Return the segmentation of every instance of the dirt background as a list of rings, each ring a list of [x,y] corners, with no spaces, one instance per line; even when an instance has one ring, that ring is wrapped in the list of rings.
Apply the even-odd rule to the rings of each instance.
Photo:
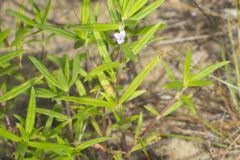
[[[163,57],[170,65],[174,72],[177,78],[181,79],[183,74],[183,67],[186,48],[191,47],[193,51],[192,64],[192,69],[200,68],[221,60],[220,52],[224,48],[228,60],[232,61],[231,56],[231,48],[228,35],[227,26],[227,20],[229,16],[233,21],[231,28],[234,34],[235,41],[237,38],[237,13],[234,0],[166,0],[166,2],[146,19],[142,24],[153,24],[161,21],[167,24],[166,28],[158,32],[156,36],[163,36],[163,40],[154,43],[146,47],[140,54],[138,63],[132,64],[130,71],[131,75],[135,75],[155,56],[163,51],[167,54]],[[226,86],[216,81],[213,85],[206,87],[191,89],[186,92],[194,94],[193,101],[202,117],[203,121],[199,121],[188,115],[187,111],[183,108],[157,122],[153,130],[159,133],[162,138],[156,143],[147,148],[152,160],[205,160],[209,159],[224,160],[240,160],[239,151],[239,116],[233,113],[233,106]],[[143,106],[148,103],[153,106],[159,111],[167,105],[175,95],[174,91],[162,89],[163,85],[169,80],[160,64],[145,81],[141,87],[149,91],[129,106],[129,113],[137,113],[144,110],[144,117],[146,127],[154,117],[146,112]],[[53,0],[52,7],[48,21],[51,24],[61,26],[68,23],[73,24],[78,23],[78,19],[75,13],[80,14],[81,0]],[[31,8],[26,0],[0,0],[0,25],[2,29],[8,28],[9,26],[14,27],[15,19],[5,13],[6,9],[11,9],[16,10],[22,2],[27,6],[26,14],[32,17]],[[45,54],[57,54],[61,56],[66,53],[72,56],[83,49],[73,49],[73,42],[56,36],[44,48]],[[110,22],[107,10],[107,5],[105,0],[100,0],[100,13],[99,22]],[[41,53],[43,48],[39,46],[29,44],[24,47],[33,54],[37,55]],[[223,149],[213,144],[217,143],[224,143],[224,136],[230,138],[231,146]],[[226,78],[225,74],[222,70],[218,70],[214,75],[222,79]],[[42,7],[46,4],[46,0],[35,0]],[[134,159],[144,159],[140,153],[131,157]],[[116,133],[114,140],[116,144],[121,140]],[[218,130],[222,135],[216,134],[212,128]],[[93,48],[91,51],[93,57],[96,55]],[[186,138],[187,137],[193,137],[193,140]],[[122,79],[126,79],[131,80],[123,76]],[[202,138],[198,141],[196,137]]]

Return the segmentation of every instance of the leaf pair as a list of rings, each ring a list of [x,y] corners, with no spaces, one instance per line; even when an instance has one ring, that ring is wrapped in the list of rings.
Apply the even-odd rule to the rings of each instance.
[[[123,17],[124,19],[139,20],[143,19],[144,18],[148,15],[153,11],[157,9],[165,0],[156,0],[152,3],[146,6],[145,6],[148,1],[149,0],[138,0],[134,3],[133,4],[133,0],[129,0],[125,6],[128,6],[123,8],[125,8],[124,13],[125,13]]]
[[[36,23],[35,21],[24,15],[15,11],[10,10],[6,11],[11,15],[26,23],[26,24],[37,28],[43,30],[47,31],[51,33],[57,34],[57,35],[73,40],[79,40],[80,38],[76,35],[73,33],[57,27],[48,25],[46,24]]]
[[[35,66],[48,82],[52,85],[66,92],[70,89],[71,86],[75,83],[77,79],[79,74],[80,62],[79,55],[77,54],[73,61],[72,66],[72,73],[70,73],[70,61],[68,56],[65,56],[65,60],[63,68],[60,69],[57,74],[57,78],[54,77],[48,70],[45,66],[45,65],[35,58],[31,56],[29,58]],[[71,80],[70,78],[71,75]]]
[[[213,72],[219,68],[229,63],[228,61],[220,62],[209,66],[203,69],[197,73],[195,74],[191,74],[190,69],[191,71],[191,62],[192,52],[190,48],[189,48],[186,53],[186,58],[184,68],[184,77],[183,82],[176,80],[176,79],[170,68],[166,63],[162,62],[164,68],[171,82],[170,82],[164,86],[166,88],[181,89],[189,87],[203,86],[211,84],[211,82],[209,81],[204,80],[204,78],[205,78],[211,74]]]
[[[27,135],[29,136],[31,134],[34,127],[35,120],[36,106],[35,92],[33,87],[31,90],[30,98],[28,106],[26,119],[25,124],[25,129],[24,129]],[[2,128],[0,128],[0,136],[15,142],[17,142],[21,141],[21,138],[9,131]]]

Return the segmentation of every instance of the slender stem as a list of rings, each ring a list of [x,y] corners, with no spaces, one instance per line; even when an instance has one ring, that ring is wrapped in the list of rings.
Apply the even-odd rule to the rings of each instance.
[[[72,122],[70,122],[69,124],[68,122],[68,127],[69,131],[68,132],[70,137],[69,138],[71,142],[74,140],[74,135],[73,131]],[[71,109],[69,104],[70,103],[66,101],[65,103],[66,109],[66,113],[69,120],[71,120]]]

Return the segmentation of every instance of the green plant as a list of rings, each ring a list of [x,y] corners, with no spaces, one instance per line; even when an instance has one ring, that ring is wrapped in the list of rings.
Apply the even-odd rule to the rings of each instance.
[[[47,20],[51,7],[51,0],[49,0],[45,9],[41,9],[31,0],[34,18],[30,18],[24,15],[24,9],[18,12],[8,9],[9,14],[18,20],[15,39],[11,42],[9,48],[2,43],[7,40],[10,30],[0,32],[0,46],[5,49],[14,50],[0,57],[0,74],[2,78],[0,103],[2,108],[1,113],[1,121],[9,117],[8,113],[18,101],[19,96],[25,93],[30,95],[29,106],[28,104],[26,119],[15,113],[14,117],[16,122],[17,131],[12,130],[10,126],[1,123],[0,136],[4,138],[3,143],[13,149],[9,154],[14,154],[15,159],[85,159],[91,159],[85,150],[91,146],[113,157],[117,160],[130,158],[131,154],[142,149],[146,157],[150,160],[146,146],[158,140],[159,134],[150,134],[144,136],[147,130],[143,130],[143,113],[127,115],[126,110],[129,101],[143,94],[145,90],[138,89],[144,79],[155,67],[161,61],[171,81],[164,88],[177,90],[176,102],[167,108],[164,112],[160,113],[150,106],[145,108],[157,116],[156,120],[171,113],[181,106],[186,104],[191,113],[196,114],[196,110],[191,100],[192,95],[187,95],[183,92],[189,87],[203,86],[211,83],[203,79],[220,67],[225,65],[229,62],[223,62],[212,65],[195,74],[190,73],[191,50],[187,50],[183,81],[178,81],[167,64],[161,60],[161,55],[156,56],[134,79],[127,87],[119,82],[119,76],[125,68],[127,63],[137,61],[137,56],[143,48],[153,40],[154,34],[165,26],[161,23],[140,27],[141,21],[164,2],[164,0],[157,0],[149,4],[147,0],[107,0],[111,24],[101,24],[97,22],[99,11],[99,3],[96,3],[94,12],[90,13],[90,0],[83,0],[80,24],[59,27],[48,24]],[[53,36],[60,36],[75,42],[74,48],[85,47],[89,48],[96,43],[101,63],[90,70],[82,67],[82,63],[89,60],[89,52],[76,54],[72,60],[68,55],[61,57],[54,55],[42,55],[42,60],[32,56],[27,56],[37,70],[36,75],[28,80],[19,71],[23,70],[23,63],[24,45],[31,43],[46,45]],[[108,147],[108,141],[114,131],[121,132],[123,147],[117,150]],[[38,98],[54,101],[52,108],[44,108],[36,103]],[[128,144],[126,140],[126,133],[132,130],[132,124],[137,124],[132,135],[134,140],[132,144]],[[45,66],[45,61],[51,61],[58,69],[51,71]],[[15,78],[21,84],[14,86],[7,82],[7,77]],[[44,34],[46,39],[38,39],[32,35]],[[117,40],[109,38],[114,32]],[[11,63],[12,58],[18,58],[18,62]],[[36,117],[41,118],[40,122],[36,123]],[[139,37],[135,42],[132,37]]]

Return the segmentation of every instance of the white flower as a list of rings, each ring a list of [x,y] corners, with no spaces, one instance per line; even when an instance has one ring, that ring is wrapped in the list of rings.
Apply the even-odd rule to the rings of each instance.
[[[114,36],[117,40],[118,45],[119,44],[122,44],[124,41],[126,35],[125,30],[121,30],[119,33],[115,33]]]

